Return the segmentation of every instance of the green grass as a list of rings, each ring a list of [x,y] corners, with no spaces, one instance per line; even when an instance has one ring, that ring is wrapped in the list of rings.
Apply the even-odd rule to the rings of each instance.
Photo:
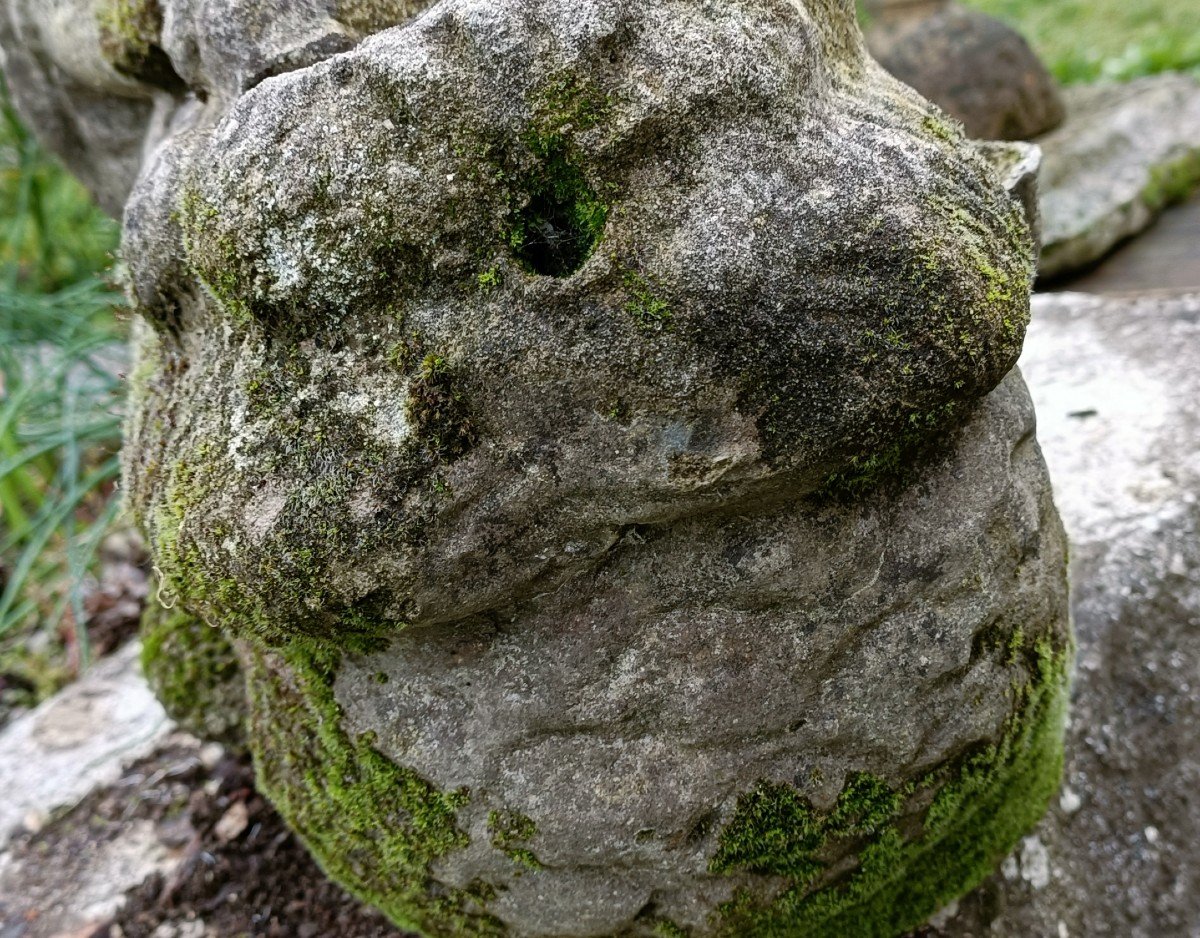
[[[1124,80],[1171,70],[1200,71],[1200,0],[967,0],[968,4],[1011,23],[1030,41],[1056,76],[1067,84],[1105,79]]]
[[[115,489],[123,388],[118,374],[125,328],[116,315],[123,304],[121,294],[105,279],[120,230],[94,206],[87,192],[42,151],[18,120],[0,86],[0,670],[16,671],[45,693],[66,673],[66,645],[73,644],[84,664],[89,654],[81,589],[94,569],[98,547],[116,515]]]

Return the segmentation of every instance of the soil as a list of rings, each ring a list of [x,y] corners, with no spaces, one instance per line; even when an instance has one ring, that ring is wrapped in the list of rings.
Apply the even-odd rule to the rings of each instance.
[[[159,841],[183,856],[170,878],[156,873],[126,893],[124,907],[112,918],[69,933],[71,938],[236,938],[255,935],[276,938],[399,938],[408,934],[393,928],[378,912],[364,905],[327,880],[294,835],[255,788],[250,760],[227,755],[207,769],[193,746],[164,750],[132,768],[116,786],[94,795],[35,834],[26,834],[10,846],[17,862],[35,857],[51,859],[56,867],[85,861],[123,830],[142,820],[153,823]],[[0,913],[0,936],[25,934],[15,920],[35,921],[41,911],[35,897],[26,895],[19,915],[7,920]],[[46,896],[44,911],[49,916],[52,896]]]
[[[208,933],[220,936],[262,935],[283,938],[319,938],[336,935],[346,938],[381,938],[404,935],[373,910],[362,905],[325,878],[319,868],[269,804],[254,789],[253,770],[247,759],[225,758],[212,772],[211,783],[193,790],[187,805],[188,820],[194,832],[183,864],[169,882],[156,875],[127,894],[127,902],[110,929],[110,935],[122,934],[128,938],[151,938],[163,924],[204,921]]]

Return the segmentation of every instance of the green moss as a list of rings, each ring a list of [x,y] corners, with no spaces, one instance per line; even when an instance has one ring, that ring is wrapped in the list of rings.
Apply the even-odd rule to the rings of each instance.
[[[198,279],[235,323],[244,326],[253,321],[249,305],[242,299],[244,274],[243,263],[231,234],[216,235],[220,214],[216,206],[206,200],[196,189],[188,187],[183,190],[175,217],[182,229],[185,252]]]
[[[1150,182],[1143,191],[1142,198],[1149,207],[1156,210],[1185,201],[1200,185],[1200,148],[1170,163],[1152,169]]]
[[[963,143],[963,133],[961,127],[956,126],[948,117],[931,114],[922,119],[922,126],[925,131],[939,140],[957,147]]]
[[[495,266],[483,272],[478,275],[477,282],[482,292],[489,293],[495,290],[500,284],[501,280],[499,272]]]
[[[916,784],[897,791],[867,775],[851,776],[832,811],[820,814],[790,785],[764,782],[740,799],[733,818],[723,831],[711,866],[714,872],[746,871],[788,877],[788,886],[778,895],[760,896],[746,889],[719,909],[719,934],[750,938],[804,936],[808,938],[891,938],[923,923],[934,911],[978,885],[1039,819],[1060,782],[1063,760],[1062,743],[1068,692],[1069,650],[1056,650],[1045,639],[1029,650],[1033,679],[1013,690],[1013,713],[998,744],[981,747],[934,770]],[[839,855],[849,851],[856,861],[852,869],[830,867],[825,860],[836,846]]]
[[[210,739],[241,748],[244,744],[244,727],[246,715],[245,686],[235,651],[223,633],[177,606],[169,610],[153,599],[143,614],[141,625],[143,670],[150,685],[168,713],[181,727],[202,739]]]
[[[641,275],[634,271],[628,271],[624,278],[624,284],[631,297],[625,308],[626,312],[633,318],[639,329],[648,332],[659,332],[672,329],[673,312],[669,304],[657,295],[650,283]]]
[[[515,862],[532,870],[538,870],[544,868],[536,856],[525,844],[537,834],[536,824],[528,817],[517,812],[492,810],[489,814],[488,829],[492,837],[492,845],[503,852]]]
[[[902,431],[897,440],[882,450],[858,455],[851,458],[846,468],[830,475],[822,487],[814,496],[819,499],[828,498],[843,500],[852,500],[881,487],[904,485],[925,460],[936,431],[944,432],[954,426],[956,418],[966,410],[954,402],[950,402],[928,413],[915,413],[910,415],[907,427]]]
[[[431,0],[337,0],[334,10],[334,17],[359,33],[367,34],[405,23],[431,4]]]
[[[515,191],[524,193],[524,201],[511,211],[505,239],[527,270],[540,275],[563,277],[575,272],[590,257],[603,234],[610,210],[587,178],[575,137],[597,126],[609,112],[611,102],[591,86],[572,76],[555,76],[541,92],[533,106],[533,115],[522,141],[531,158],[531,167],[514,178]]]
[[[427,354],[416,375],[410,380],[407,407],[408,415],[417,431],[417,438],[438,460],[451,461],[465,454],[475,444],[476,436],[458,375],[452,365],[443,357],[435,354]]]
[[[103,0],[97,8],[100,48],[103,56],[120,74],[174,91],[183,91],[183,83],[174,71],[169,59],[160,47],[163,18],[159,0]]]
[[[342,713],[332,690],[340,654],[312,641],[295,641],[281,649],[273,663],[264,651],[249,652],[252,707],[251,731],[260,786],[330,876],[365,901],[379,907],[397,926],[431,936],[487,936],[503,934],[503,926],[486,912],[485,903],[496,892],[485,883],[461,891],[432,883],[430,865],[467,846],[469,837],[458,827],[457,814],[471,798],[467,790],[442,791],[412,770],[396,765],[379,752],[368,735],[352,738],[342,727]]]
[[[673,921],[666,919],[660,919],[653,924],[653,934],[658,938],[688,938],[689,934],[688,930]]]

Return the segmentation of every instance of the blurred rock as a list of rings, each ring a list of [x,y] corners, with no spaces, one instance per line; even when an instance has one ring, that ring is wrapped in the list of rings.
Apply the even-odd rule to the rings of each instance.
[[[1055,278],[1093,265],[1124,240],[1145,230],[1168,204],[1181,201],[1200,184],[1200,81],[1192,77],[1167,73],[1127,83],[1067,88],[1068,119],[1061,128],[1037,141],[1045,153],[1041,181],[1043,225],[1043,249],[1040,272],[1043,279]]]
[[[47,816],[56,809],[72,804],[95,789],[115,781],[123,767],[152,751],[171,731],[173,725],[139,673],[136,643],[98,664],[70,687],[29,713],[21,715],[0,732],[0,792],[0,845],[31,816]]]
[[[1027,140],[1058,127],[1064,116],[1064,106],[1056,83],[1024,38],[1011,27],[997,19],[956,3],[877,0],[866,4],[873,17],[866,36],[870,51],[886,69],[963,123],[970,137],[993,140]]]

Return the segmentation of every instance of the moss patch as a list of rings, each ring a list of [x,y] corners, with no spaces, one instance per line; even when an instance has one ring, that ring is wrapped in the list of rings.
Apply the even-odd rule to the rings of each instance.
[[[160,46],[163,18],[159,0],[103,0],[97,11],[101,53],[116,71],[129,77],[176,92],[185,91],[185,85],[176,73],[167,55]]]
[[[419,440],[436,459],[451,461],[465,454],[477,440],[460,381],[454,369],[446,359],[436,354],[428,354],[424,358],[416,374],[409,383],[407,410]]]
[[[1068,651],[1057,651],[1044,641],[1030,650],[1035,680],[1014,689],[1014,712],[999,743],[980,748],[931,772],[918,783],[894,791],[882,780],[863,775],[851,776],[832,811],[821,815],[790,785],[765,782],[740,798],[733,818],[723,831],[710,869],[717,873],[740,871],[788,877],[784,892],[769,898],[744,890],[719,910],[719,934],[729,936],[804,936],[808,938],[892,938],[920,924],[939,908],[978,885],[1039,819],[1060,783],[1063,760],[1062,739],[1068,695]],[[857,858],[852,870],[830,870],[825,857],[832,846]]]
[[[1200,185],[1200,148],[1170,163],[1152,168],[1150,181],[1141,195],[1148,206],[1156,210],[1185,201]]]
[[[535,836],[537,831],[536,825],[528,816],[515,812],[494,810],[489,813],[488,829],[492,837],[492,845],[503,852],[515,862],[532,870],[542,869],[542,865],[535,855],[525,844]]]
[[[223,633],[180,608],[167,609],[153,600],[143,615],[141,625],[143,671],[151,687],[171,718],[186,730],[201,738],[214,740],[239,748],[244,747],[246,710],[245,687],[236,653]]]
[[[332,691],[340,654],[312,641],[296,641],[279,650],[280,663],[268,663],[265,652],[253,650],[248,653],[252,708],[251,727],[259,784],[320,863],[325,872],[362,899],[378,907],[398,926],[432,936],[485,936],[503,934],[503,926],[483,907],[495,891],[483,883],[469,889],[453,889],[432,883],[430,865],[469,844],[467,836],[458,826],[456,813],[470,801],[466,789],[444,792],[411,770],[395,764],[377,750],[368,735],[354,739],[342,728],[340,708]]]
[[[543,276],[566,277],[578,270],[591,255],[602,236],[610,209],[587,178],[575,140],[576,136],[597,126],[609,112],[610,102],[594,88],[571,75],[552,80],[534,104],[534,114],[521,141],[532,158],[532,167],[516,178],[516,190],[526,193],[526,201],[511,213],[506,239],[519,260],[530,271]]]
[[[823,486],[813,497],[840,501],[852,501],[875,489],[890,487],[898,488],[908,483],[918,468],[927,462],[931,450],[942,453],[946,435],[952,432],[972,408],[963,407],[954,402],[950,402],[928,413],[915,413],[910,415],[909,424],[900,434],[898,439],[883,450],[857,455],[851,458],[846,468],[830,475]]]
[[[432,4],[432,0],[338,0],[334,9],[334,17],[357,32],[367,34],[405,23]]]
[[[640,330],[647,332],[659,332],[671,329],[674,315],[669,303],[663,299],[645,277],[634,271],[628,271],[624,278],[624,284],[630,298],[624,310],[630,315]]]

